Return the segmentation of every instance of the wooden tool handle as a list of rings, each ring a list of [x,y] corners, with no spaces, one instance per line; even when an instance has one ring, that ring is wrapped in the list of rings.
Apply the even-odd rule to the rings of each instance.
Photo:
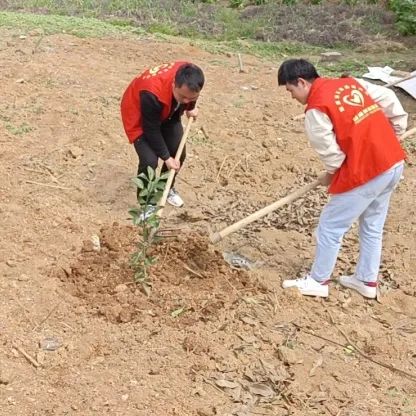
[[[315,181],[298,190],[275,202],[259,210],[245,218],[229,226],[218,232],[212,233],[210,237],[211,242],[215,244],[220,241],[226,236],[234,232],[259,219],[281,207],[292,202],[319,185],[319,181],[315,179]]]
[[[416,134],[416,127],[413,128],[407,131],[401,136],[400,135],[400,140],[402,141],[415,134]]]
[[[292,202],[304,194],[313,189],[319,185],[319,181],[315,179],[315,181],[298,190],[275,202],[274,203],[259,210],[245,218],[229,226],[218,232],[212,233],[210,237],[211,242],[215,244],[220,241],[225,237],[230,234],[263,217],[273,211],[283,206]],[[413,135],[416,134],[416,127],[409,130],[400,136],[400,140],[404,140]]]
[[[176,173],[174,169],[170,169],[169,174],[163,194],[161,198],[158,203],[158,205],[160,208],[156,214],[160,217],[162,216],[163,208],[165,207],[167,198],[174,178],[175,174]],[[177,151],[175,157],[175,161],[179,161],[186,143],[187,137],[189,133],[194,118],[190,117],[182,137]]]

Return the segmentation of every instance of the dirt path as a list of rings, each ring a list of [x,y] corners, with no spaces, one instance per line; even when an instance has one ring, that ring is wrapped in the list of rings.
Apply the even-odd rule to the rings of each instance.
[[[295,292],[281,292],[280,281],[308,269],[313,253],[312,231],[327,195],[321,189],[212,247],[206,237],[207,226],[221,228],[312,180],[321,167],[306,141],[301,122],[290,120],[302,110],[275,86],[277,64],[243,56],[248,73],[239,73],[236,56],[212,55],[186,43],[164,43],[150,39],[81,39],[60,34],[41,38],[34,32],[23,37],[2,28],[0,44],[1,73],[0,134],[0,291],[0,406],[2,415],[24,416],[33,415],[238,415],[412,415],[416,406],[416,357],[415,206],[416,175],[413,164],[407,168],[406,177],[395,194],[387,227],[383,268],[383,303],[369,302],[335,285],[327,301],[300,298]],[[191,131],[187,164],[177,184],[186,201],[186,208],[166,211],[169,225],[187,227],[178,240],[165,242],[158,249],[160,261],[154,272],[155,290],[149,299],[133,286],[127,264],[136,236],[127,219],[127,210],[134,202],[134,191],[128,180],[136,170],[136,156],[123,134],[118,114],[120,94],[133,76],[147,66],[177,59],[188,59],[204,67],[208,82],[200,103],[201,117]],[[263,264],[251,273],[233,269],[221,258],[223,252],[235,251]],[[354,230],[346,237],[336,276],[353,268],[358,243]],[[60,343],[57,351],[47,351],[38,344],[51,337]],[[92,251],[89,241],[94,234],[100,235],[102,251]],[[408,374],[393,372],[367,358],[401,369]],[[32,364],[22,354],[22,350],[32,357]]]

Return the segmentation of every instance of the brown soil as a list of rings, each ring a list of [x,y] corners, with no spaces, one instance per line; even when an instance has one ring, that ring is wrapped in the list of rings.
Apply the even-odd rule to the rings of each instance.
[[[410,152],[406,176],[394,196],[387,225],[382,270],[382,302],[369,301],[332,283],[329,300],[307,299],[280,288],[282,278],[297,276],[309,267],[313,256],[313,230],[326,196],[324,190],[316,190],[295,203],[232,235],[216,246],[209,243],[207,229],[228,225],[311,181],[322,167],[304,138],[301,121],[291,119],[302,109],[275,86],[277,64],[243,55],[247,73],[239,73],[237,57],[208,54],[187,43],[170,43],[147,39],[80,39],[65,35],[39,37],[35,32],[24,37],[2,28],[0,45],[1,82],[0,245],[1,303],[0,314],[0,403],[2,415],[196,415],[201,416],[228,415],[411,415],[416,407],[415,221],[415,154]],[[176,237],[164,240],[153,249],[159,260],[152,270],[153,292],[149,298],[133,282],[129,261],[139,234],[129,223],[127,211],[136,198],[128,180],[136,170],[136,155],[124,136],[119,118],[119,98],[130,79],[144,67],[175,59],[189,59],[203,66],[208,81],[200,103],[201,117],[192,128],[186,165],[176,185],[187,201],[184,209],[166,209],[164,225],[178,229]],[[334,278],[353,269],[358,251],[356,230],[346,236]],[[256,269],[246,272],[230,267],[223,258],[223,252],[236,252],[256,262]],[[55,351],[47,351],[39,345],[51,337],[60,344]],[[96,234],[100,240],[101,250],[95,252],[91,239]],[[405,107],[414,113],[415,103],[404,98]]]

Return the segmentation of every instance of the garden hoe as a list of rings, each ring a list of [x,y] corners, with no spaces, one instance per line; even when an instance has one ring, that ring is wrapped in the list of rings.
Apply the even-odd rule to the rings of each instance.
[[[319,185],[319,181],[315,179],[315,181],[277,201],[257,211],[243,219],[221,230],[210,234],[210,239],[213,244],[217,243],[230,234],[263,217],[281,207],[294,201]],[[401,141],[411,136],[416,133],[416,128],[412,128],[400,137]]]
[[[158,203],[159,209],[156,214],[161,218],[163,214],[164,209],[168,195],[170,189],[175,175],[175,170],[171,169],[169,173],[165,188],[162,196]],[[194,117],[190,117],[187,124],[179,145],[178,149],[175,156],[175,160],[179,161],[184,149]],[[156,236],[164,237],[175,236],[171,234],[175,233],[175,229],[170,229],[166,228],[164,229],[160,229],[156,231]]]
[[[218,232],[210,233],[210,239],[213,244],[217,243],[225,237],[230,234],[263,217],[281,207],[294,201],[311,190],[315,188],[319,185],[319,181],[315,179],[315,181],[292,193],[281,199],[257,211],[243,219],[225,228]]]

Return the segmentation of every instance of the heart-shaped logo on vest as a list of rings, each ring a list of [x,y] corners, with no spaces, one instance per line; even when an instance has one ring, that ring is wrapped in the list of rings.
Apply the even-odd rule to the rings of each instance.
[[[352,89],[350,95],[347,95],[342,98],[344,103],[353,106],[363,106],[364,104],[364,98],[362,94],[359,90],[355,89]]]

